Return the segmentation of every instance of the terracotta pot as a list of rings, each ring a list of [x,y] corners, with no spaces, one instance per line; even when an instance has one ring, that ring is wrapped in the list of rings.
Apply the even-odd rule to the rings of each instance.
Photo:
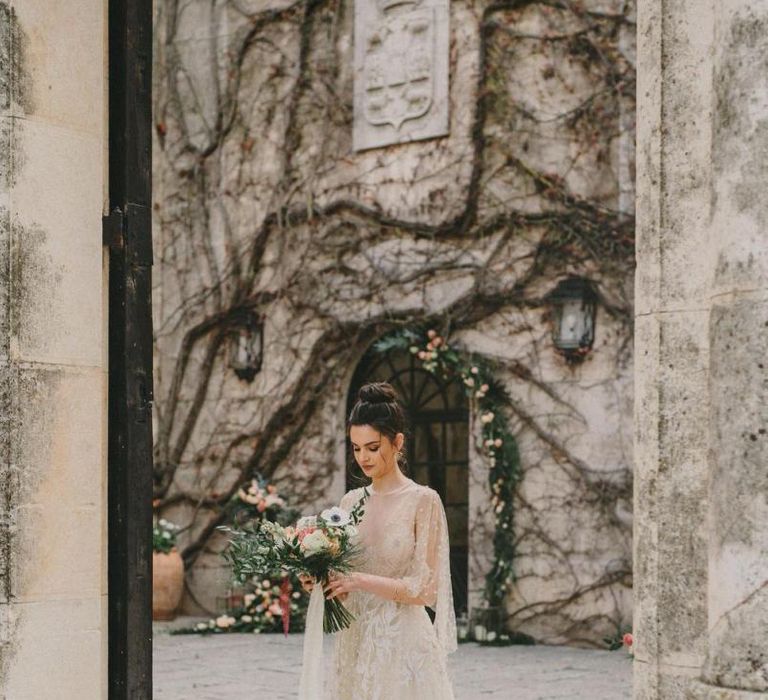
[[[184,579],[184,568],[183,561],[179,553],[175,549],[168,553],[153,552],[153,620],[173,620],[176,616],[176,611],[182,598]]]

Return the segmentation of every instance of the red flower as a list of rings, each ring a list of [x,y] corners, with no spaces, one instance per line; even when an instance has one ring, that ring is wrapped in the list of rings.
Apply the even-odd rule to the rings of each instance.
[[[631,647],[633,643],[633,637],[631,633],[625,633],[622,639],[624,646],[629,647]]]

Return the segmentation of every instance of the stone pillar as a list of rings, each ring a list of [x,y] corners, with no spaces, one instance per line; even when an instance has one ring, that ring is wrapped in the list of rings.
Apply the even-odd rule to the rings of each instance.
[[[768,436],[765,432],[768,398],[765,348],[768,343],[768,233],[768,204],[763,193],[768,149],[768,79],[765,67],[768,2],[760,12],[745,0],[706,4],[695,1],[646,0],[640,3],[638,22],[638,230],[636,298],[635,666],[635,697],[644,699],[709,698],[723,700],[749,698],[768,689],[766,630],[768,626]]]
[[[712,20],[695,0],[644,0],[638,7],[638,69],[637,238],[635,378],[634,634],[635,638],[634,695],[636,699],[683,699],[702,666],[707,640],[707,540],[706,529],[708,418],[708,311],[706,301],[710,286],[708,245],[710,129],[708,118]]]
[[[724,700],[753,697],[755,692],[768,693],[768,358],[768,199],[765,194],[768,169],[768,1],[732,0],[715,4],[717,28],[714,53],[712,124],[712,169],[713,173],[712,216],[713,285],[710,294],[710,366],[709,587],[709,644],[700,697]]]
[[[105,0],[0,0],[0,698],[19,700],[106,698],[107,659],[106,550],[106,362],[105,285],[101,236],[101,220],[105,189]]]

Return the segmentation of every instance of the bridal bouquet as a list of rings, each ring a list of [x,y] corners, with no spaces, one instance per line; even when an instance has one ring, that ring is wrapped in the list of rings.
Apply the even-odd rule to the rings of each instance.
[[[357,533],[356,527],[363,515],[365,497],[349,512],[337,507],[323,511],[319,516],[302,517],[294,526],[285,527],[269,520],[258,521],[241,529],[219,528],[231,533],[230,545],[223,555],[230,564],[237,579],[243,582],[255,576],[262,578],[271,572],[280,571],[296,574],[312,576],[323,589],[328,583],[333,572],[345,573],[351,570],[354,557],[359,551],[353,540]],[[337,598],[324,599],[323,629],[327,633],[332,633],[348,627],[355,618]]]

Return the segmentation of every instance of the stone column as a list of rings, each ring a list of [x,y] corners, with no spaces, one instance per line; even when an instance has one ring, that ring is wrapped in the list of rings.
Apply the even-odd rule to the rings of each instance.
[[[710,297],[710,359],[709,594],[709,645],[699,697],[734,700],[768,692],[768,358],[768,198],[765,193],[768,168],[768,2],[757,3],[746,0],[715,3],[717,28],[714,52],[712,127],[712,161],[713,179],[712,216],[713,284]]]
[[[106,698],[107,660],[106,549],[106,334],[101,220],[105,190],[105,0],[0,0],[0,698],[21,700]]]
[[[733,700],[765,696],[768,686],[768,375],[764,358],[768,340],[768,204],[764,192],[768,171],[768,4],[735,0],[706,4],[696,1],[646,0],[639,9],[638,214],[636,354],[635,685],[635,698]]]
[[[706,649],[707,631],[707,459],[709,406],[707,373],[709,348],[707,299],[710,287],[709,240],[710,164],[710,58],[712,18],[696,0],[643,0],[638,9],[637,240],[635,374],[634,634],[635,638],[634,697],[643,700],[684,698],[699,673]]]

